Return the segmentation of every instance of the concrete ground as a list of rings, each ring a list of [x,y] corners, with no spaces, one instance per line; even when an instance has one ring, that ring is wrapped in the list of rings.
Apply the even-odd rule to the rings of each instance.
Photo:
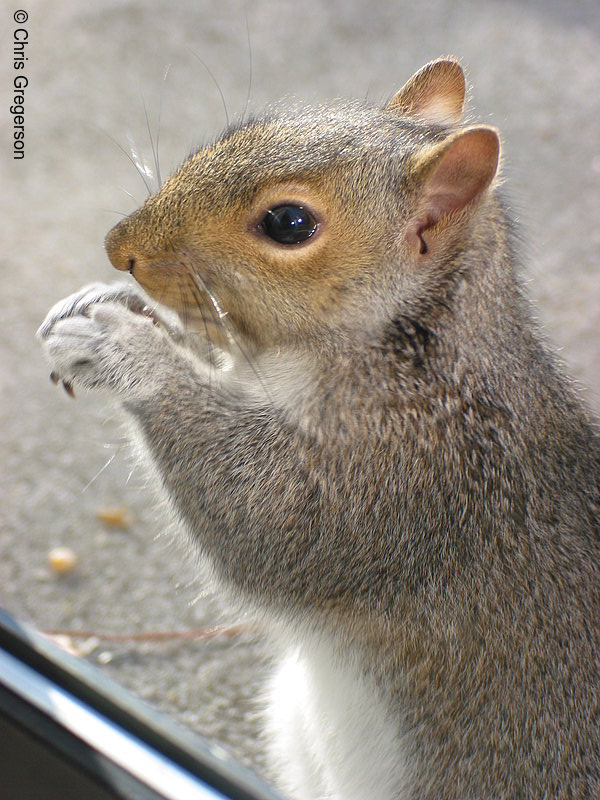
[[[2,6],[0,79],[0,354],[2,459],[0,465],[0,605],[41,628],[127,634],[208,627],[223,621],[247,624],[247,619],[231,613],[197,576],[195,556],[173,542],[168,523],[152,505],[140,470],[128,460],[118,417],[101,398],[81,396],[75,403],[51,384],[34,333],[50,305],[89,281],[117,279],[103,252],[104,232],[145,198],[144,186],[123,152],[131,143],[151,161],[145,106],[154,138],[162,94],[159,152],[163,176],[193,148],[217,134],[226,123],[221,98],[203,62],[213,71],[232,119],[244,111],[249,88],[251,110],[288,94],[312,102],[341,96],[385,99],[425,62],[443,53],[461,57],[473,85],[469,103],[475,118],[497,125],[503,134],[506,187],[522,232],[525,276],[541,322],[591,406],[600,410],[600,4],[595,0],[424,0],[420,2],[372,0],[231,0],[131,1],[21,0],[29,21],[20,25],[12,19],[19,3]],[[236,636],[191,640],[89,643],[87,657],[107,673],[260,769],[262,749],[256,735],[256,697],[270,657],[264,638],[249,631]],[[25,159],[12,160],[12,88],[17,75],[25,75]],[[47,568],[47,551],[60,544],[71,547],[79,558],[75,571],[60,577]],[[99,507],[126,507],[129,526],[114,529],[97,519]],[[14,70],[15,29],[27,30],[24,70]]]

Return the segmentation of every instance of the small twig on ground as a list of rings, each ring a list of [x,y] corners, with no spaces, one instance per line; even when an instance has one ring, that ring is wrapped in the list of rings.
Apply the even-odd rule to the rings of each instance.
[[[61,629],[43,631],[44,635],[51,637],[64,637],[72,639],[96,639],[109,642],[160,642],[174,640],[207,640],[218,636],[233,637],[252,632],[253,628],[248,625],[239,625],[217,626],[210,628],[202,628],[173,631],[152,631],[133,633],[113,633],[84,630],[69,630]]]

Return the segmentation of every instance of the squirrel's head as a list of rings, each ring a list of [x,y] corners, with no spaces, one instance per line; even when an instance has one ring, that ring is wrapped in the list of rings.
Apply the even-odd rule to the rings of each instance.
[[[368,334],[397,313],[402,303],[411,303],[448,268],[450,256],[467,240],[475,217],[497,172],[500,144],[494,128],[460,125],[466,88],[463,71],[454,59],[441,59],[424,66],[382,109],[355,103],[274,113],[229,129],[217,142],[192,154],[147,202],[108,233],[105,246],[114,267],[131,273],[155,300],[175,308],[188,324],[214,331],[225,317],[231,330],[253,349],[318,341],[324,337]]]

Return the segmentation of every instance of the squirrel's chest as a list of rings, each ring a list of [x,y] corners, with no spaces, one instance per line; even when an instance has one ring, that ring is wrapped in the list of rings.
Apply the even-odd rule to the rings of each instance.
[[[332,800],[362,800],[375,796],[381,800],[404,798],[410,784],[410,767],[407,756],[409,744],[398,719],[391,716],[386,704],[373,684],[349,667],[334,664],[333,652],[328,645],[321,643],[312,646],[292,649],[281,663],[269,686],[267,724],[270,737],[270,753],[274,769],[278,771],[283,788],[298,800],[321,798]]]

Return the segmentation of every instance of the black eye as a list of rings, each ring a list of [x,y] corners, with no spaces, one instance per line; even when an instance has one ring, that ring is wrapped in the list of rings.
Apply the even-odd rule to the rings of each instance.
[[[317,223],[309,212],[301,206],[287,205],[282,205],[267,212],[261,224],[265,234],[278,243],[289,245],[298,244],[305,241],[313,235],[317,227]]]

